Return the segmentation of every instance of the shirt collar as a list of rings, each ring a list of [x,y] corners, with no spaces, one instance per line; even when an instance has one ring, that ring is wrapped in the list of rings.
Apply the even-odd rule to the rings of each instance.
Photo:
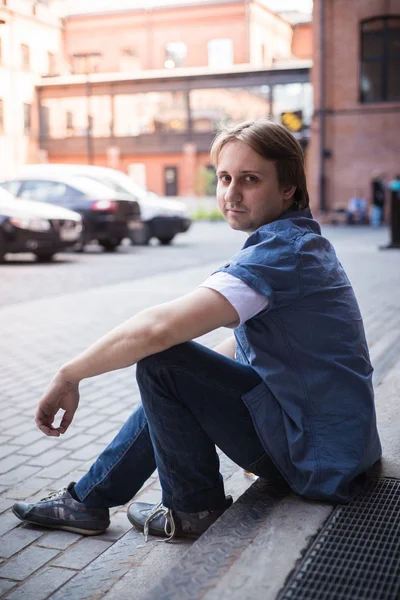
[[[276,220],[280,220],[288,218],[298,218],[302,217],[309,218],[313,218],[311,211],[308,206],[306,208],[299,210],[288,209],[277,218]]]

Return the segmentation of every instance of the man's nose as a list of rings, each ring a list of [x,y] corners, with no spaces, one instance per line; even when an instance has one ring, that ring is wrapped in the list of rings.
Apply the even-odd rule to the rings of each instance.
[[[230,202],[236,202],[234,203],[240,202],[242,198],[239,186],[235,183],[231,182],[225,194],[225,201]]]

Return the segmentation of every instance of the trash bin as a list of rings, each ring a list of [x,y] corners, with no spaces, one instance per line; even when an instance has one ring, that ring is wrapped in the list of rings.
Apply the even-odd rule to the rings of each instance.
[[[388,248],[400,248],[400,176],[396,176],[396,178],[388,184],[390,192],[390,226],[391,238],[389,243]]]

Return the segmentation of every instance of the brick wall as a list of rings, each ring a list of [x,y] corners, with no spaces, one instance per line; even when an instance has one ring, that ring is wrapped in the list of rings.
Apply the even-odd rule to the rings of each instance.
[[[360,66],[359,31],[360,21],[368,18],[400,14],[400,0],[326,0],[326,84],[327,134],[326,147],[332,155],[326,159],[327,189],[328,207],[346,205],[356,188],[370,200],[370,180],[374,171],[385,172],[389,179],[400,170],[400,102],[381,102],[364,104],[359,101],[359,80]],[[312,204],[317,211],[319,204],[319,191],[318,182],[320,170],[319,148],[320,66],[320,12],[320,0],[314,0],[314,46],[313,55],[314,63],[312,75],[316,114],[312,127],[312,138],[307,154],[307,166],[309,189]]]
[[[169,42],[184,42],[187,46],[187,55],[184,62],[185,67],[203,66],[208,64],[207,47],[208,40],[231,37],[234,48],[234,63],[243,63],[247,61],[247,44],[245,10],[245,2],[233,2],[221,5],[193,6],[172,9],[133,11],[95,16],[78,16],[68,18],[66,22],[66,51],[69,57],[76,53],[91,52],[99,52],[104,53],[98,64],[98,71],[103,72],[120,71],[125,49],[132,49],[138,56],[137,66],[143,69],[163,69],[165,60],[165,45]],[[113,41],[108,45],[107,40]]]

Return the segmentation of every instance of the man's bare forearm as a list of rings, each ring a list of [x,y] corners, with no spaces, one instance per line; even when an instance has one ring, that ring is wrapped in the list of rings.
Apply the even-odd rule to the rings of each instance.
[[[146,357],[158,353],[175,345],[201,336],[219,327],[227,325],[237,320],[237,313],[225,298],[213,290],[199,288],[193,292],[170,302],[144,310],[111,331],[96,342],[80,355],[69,362],[60,370],[64,380],[77,383],[83,379],[131,366]],[[234,350],[232,345],[228,355],[233,358]]]
[[[143,358],[164,350],[172,344],[172,340],[168,340],[164,330],[157,317],[157,313],[153,308],[139,313],[109,332],[93,344],[81,354],[64,365],[61,370],[64,378],[74,383],[106,372],[121,369],[133,365]]]

